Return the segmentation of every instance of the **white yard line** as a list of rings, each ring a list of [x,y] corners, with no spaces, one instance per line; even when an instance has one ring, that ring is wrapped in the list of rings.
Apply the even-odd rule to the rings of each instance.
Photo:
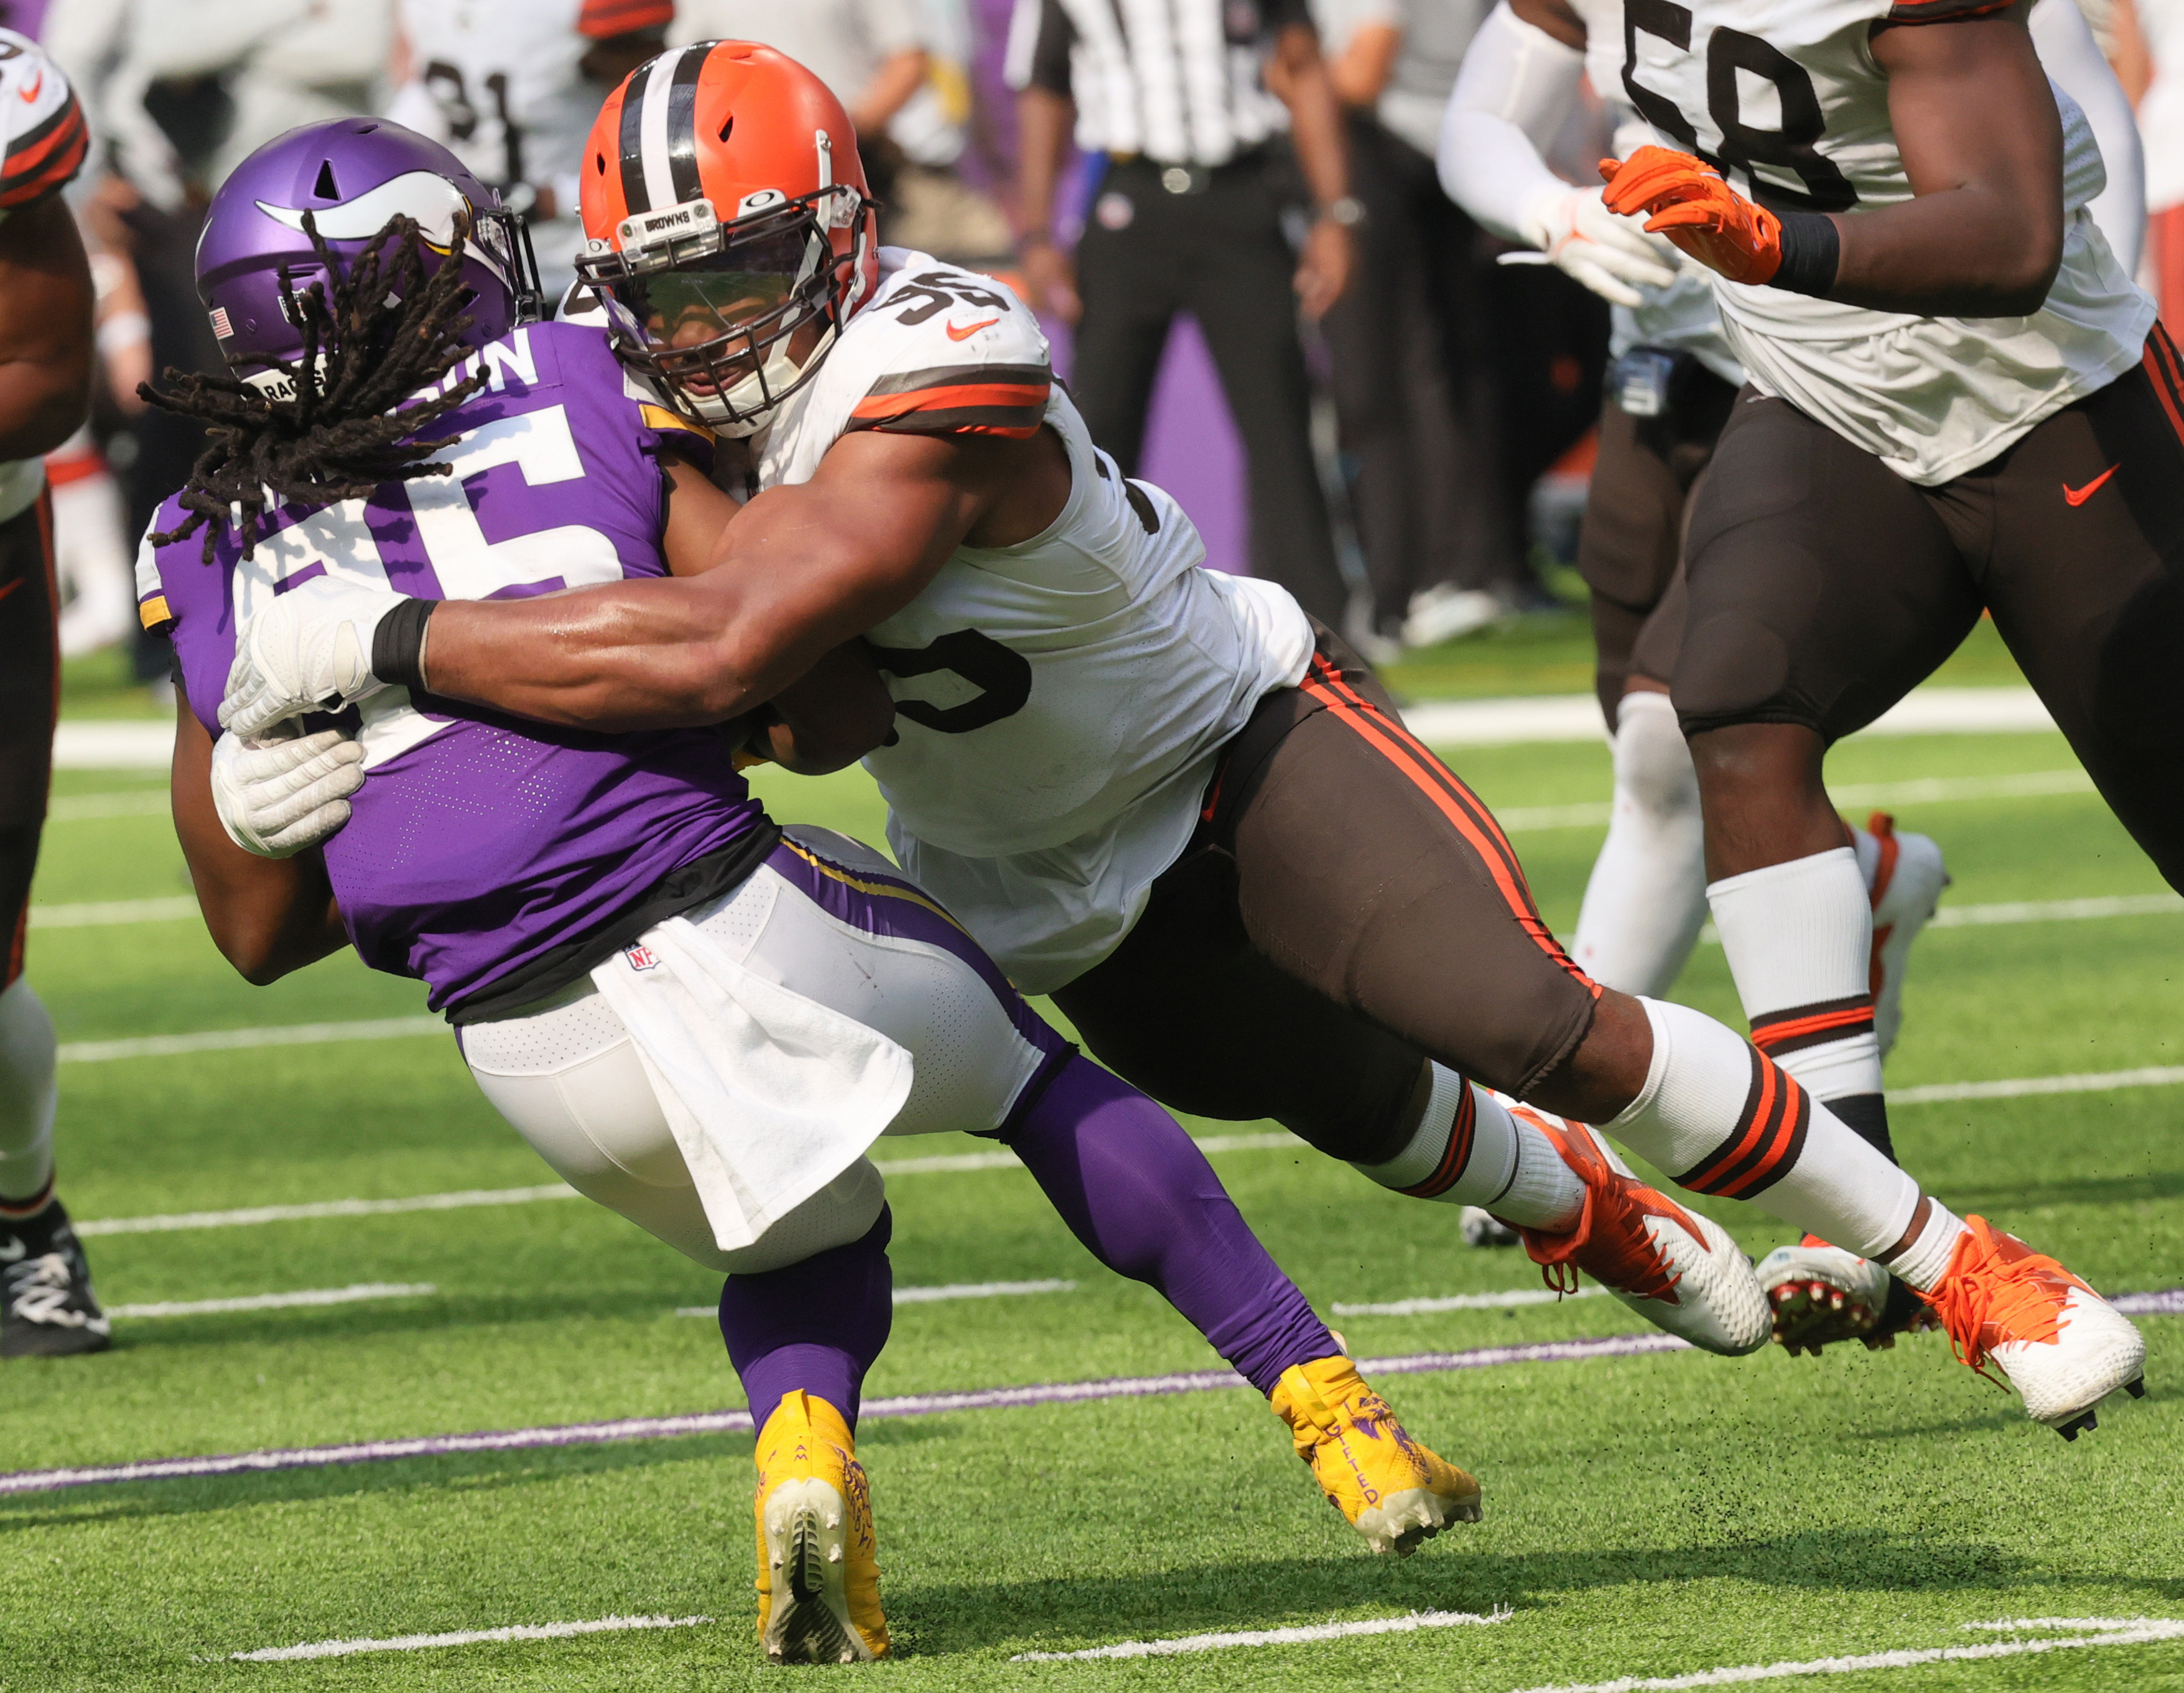
[[[1011,1151],[998,1150],[994,1152],[950,1155],[895,1160],[875,1159],[875,1167],[884,1176],[958,1172],[1020,1167],[1020,1161]],[[1210,1154],[1302,1145],[1287,1132],[1201,1136],[1195,1142],[1202,1152]]]
[[[2011,1631],[2042,1628],[2084,1629],[2069,1637],[2027,1639],[1958,1647],[1894,1650],[1854,1656],[1725,1667],[1667,1677],[1629,1677],[1591,1684],[1553,1684],[1523,1690],[1520,1693],[1650,1693],[1768,1680],[1855,1674],[1878,1669],[1905,1668],[1934,1662],[1980,1661],[2071,1650],[2133,1645],[2184,1639],[2184,1619],[2051,1618],[1965,1624],[1965,1628]]]
[[[53,765],[59,769],[162,769],[171,762],[176,732],[172,718],[159,719],[64,720],[57,725],[53,742]]]
[[[1922,778],[1882,783],[1843,785],[1830,788],[1830,799],[1843,807],[1903,805],[1984,799],[2074,794],[2094,791],[2083,769],[2069,769],[1985,777]],[[1604,826],[1611,820],[1612,806],[1606,801],[1559,805],[1503,808],[1494,813],[1506,831],[1513,832]]]
[[[347,1200],[230,1210],[76,1221],[72,1225],[79,1237],[259,1225],[276,1222],[507,1206],[580,1197],[574,1189],[557,1183],[502,1189],[457,1191],[385,1200]]]
[[[1011,1662],[1056,1662],[1155,1657],[1241,1647],[1294,1645],[1469,1625],[1490,1625],[1510,1620],[1513,1612],[1499,1609],[1488,1614],[1435,1611],[1416,1612],[1400,1617],[1249,1631],[1212,1633],[1160,1640],[1134,1641],[1065,1652],[1028,1652],[1013,1655]]]
[[[62,1043],[57,1052],[61,1062],[94,1062],[148,1057],[164,1057],[214,1050],[242,1050],[286,1045],[417,1037],[448,1033],[448,1026],[438,1016],[415,1016],[395,1018],[241,1028],[109,1040]]]
[[[106,1306],[109,1317],[144,1319],[303,1307],[325,1306],[370,1300],[429,1295],[437,1292],[436,1284],[372,1283],[334,1289],[313,1289],[190,1301],[172,1301]]]
[[[1607,1289],[1588,1282],[1568,1295],[1543,1288],[1436,1297],[1423,1297],[1380,1303],[1332,1303],[1329,1308],[1335,1316],[1403,1317],[1466,1310],[1510,1308],[1556,1303],[1565,1298],[1579,1298],[1604,1294]]]
[[[1048,1279],[904,1287],[894,1289],[892,1297],[894,1305],[898,1306],[1006,1296],[1039,1295],[1073,1291],[1078,1284],[1072,1280]],[[712,1317],[717,1315],[717,1306],[705,1305],[676,1308],[674,1315],[685,1317]]]
[[[1403,710],[1404,722],[1418,738],[1436,747],[1462,747],[1549,742],[1600,742],[1605,735],[1598,700],[1589,693],[1420,702]],[[1870,735],[1997,733],[2053,731],[2054,723],[2030,687],[1990,688],[1921,687],[1862,733]]]
[[[2020,1097],[2034,1095],[2103,1091],[2184,1083],[2184,1066],[2168,1066],[2109,1072],[1941,1084],[1889,1089],[1886,1097],[1891,1105]]]
[[[118,901],[31,905],[28,916],[32,929],[120,925],[197,918],[200,909],[193,895]]]
[[[2184,899],[2171,892],[2142,895],[2097,897],[2046,901],[2019,901],[1941,906],[1926,927],[1937,929],[2184,914]],[[1703,944],[1719,945],[1719,930],[1710,922],[1702,929],[1700,938]]]
[[[600,1633],[687,1628],[710,1623],[710,1617],[613,1616],[594,1620],[507,1627],[438,1634],[327,1640],[296,1646],[229,1653],[231,1662],[283,1662],[327,1658],[375,1652],[420,1651],[485,1643],[554,1640]]]

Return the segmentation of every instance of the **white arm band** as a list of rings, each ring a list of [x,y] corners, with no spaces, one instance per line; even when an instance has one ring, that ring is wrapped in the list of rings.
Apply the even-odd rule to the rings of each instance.
[[[1548,167],[1542,155],[1570,112],[1583,72],[1584,54],[1514,15],[1506,0],[1500,0],[1469,43],[1443,123],[1438,157],[1440,181],[1449,197],[1485,227],[1502,238],[1529,242],[1527,213],[1549,194],[1566,194],[1570,187]]]
[[[2094,219],[2126,275],[2136,276],[2146,232],[2144,148],[2130,102],[2074,0],[2039,0],[2029,14],[2028,26],[2044,70],[2081,108],[2098,142],[2106,174],[2106,188],[2088,204]]]

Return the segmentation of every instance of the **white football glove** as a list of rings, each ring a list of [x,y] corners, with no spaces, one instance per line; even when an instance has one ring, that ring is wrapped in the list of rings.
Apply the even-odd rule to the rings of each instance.
[[[1677,279],[1678,250],[1663,237],[1645,234],[1640,216],[1618,216],[1605,209],[1602,188],[1569,188],[1543,192],[1526,210],[1521,233],[1556,265],[1598,296],[1630,309],[1644,303],[1639,287],[1665,288]]]
[[[304,736],[247,741],[225,732],[214,745],[210,777],[215,810],[230,838],[248,853],[268,858],[287,858],[331,837],[346,824],[352,814],[348,799],[365,782],[362,745],[337,728]]]
[[[387,686],[370,668],[374,632],[382,619],[403,601],[390,590],[366,588],[321,576],[276,598],[242,627],[219,715],[223,727],[248,740],[282,720],[316,711],[337,710],[377,693]]]

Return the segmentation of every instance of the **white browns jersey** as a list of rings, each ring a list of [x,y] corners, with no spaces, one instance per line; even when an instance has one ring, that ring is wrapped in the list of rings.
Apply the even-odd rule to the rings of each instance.
[[[1936,485],[1990,459],[2044,418],[2137,364],[2155,304],[2122,270],[2086,208],[2106,181],[2093,134],[2077,103],[2055,88],[2064,125],[2066,231],[2062,267],[2041,311],[2023,317],[1975,320],[1916,317],[1714,279],[1727,337],[1758,388],[1787,400],[1917,484]],[[1696,153],[1724,168],[1733,185],[1774,209],[1859,213],[1913,198],[1888,114],[1888,82],[1869,51],[1875,24],[1928,25],[1997,9],[1997,0],[1627,0],[1611,41],[1620,58],[1612,80],[1665,146]]]
[[[1160,489],[1124,480],[1112,459],[1097,451],[1067,392],[1050,377],[1047,345],[1031,312],[1002,285],[911,251],[883,248],[877,293],[856,312],[811,381],[788,401],[759,439],[760,487],[807,482],[840,437],[851,432],[1032,433],[1050,426],[1068,450],[1073,487],[1061,516],[1042,534],[1013,548],[959,549],[913,603],[867,633],[898,704],[899,743],[866,759],[890,806],[889,839],[903,867],[956,916],[1025,992],[1051,992],[1106,957],[1141,913],[1150,883],[1186,845],[1217,754],[1266,691],[1301,679],[1313,643],[1309,621],[1283,589],[1203,569],[1203,543],[1179,508]]]
[[[566,287],[583,233],[575,205],[583,147],[605,92],[582,76],[577,64],[592,42],[579,25],[594,8],[595,0],[400,0],[398,17],[412,58],[410,77],[393,95],[387,116],[448,147],[480,179],[500,190],[519,182],[554,188],[560,217],[531,221],[533,245],[549,292]]]

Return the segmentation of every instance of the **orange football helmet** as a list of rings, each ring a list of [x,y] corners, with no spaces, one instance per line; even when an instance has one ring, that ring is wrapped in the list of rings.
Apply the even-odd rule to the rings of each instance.
[[[581,209],[588,242],[577,260],[578,276],[607,303],[610,331],[623,362],[653,376],[690,415],[731,434],[750,434],[818,368],[850,314],[877,285],[876,217],[850,119],[838,99],[814,74],[773,48],[744,42],[704,42],[661,53],[632,72],[607,100],[591,131],[581,172]]]

